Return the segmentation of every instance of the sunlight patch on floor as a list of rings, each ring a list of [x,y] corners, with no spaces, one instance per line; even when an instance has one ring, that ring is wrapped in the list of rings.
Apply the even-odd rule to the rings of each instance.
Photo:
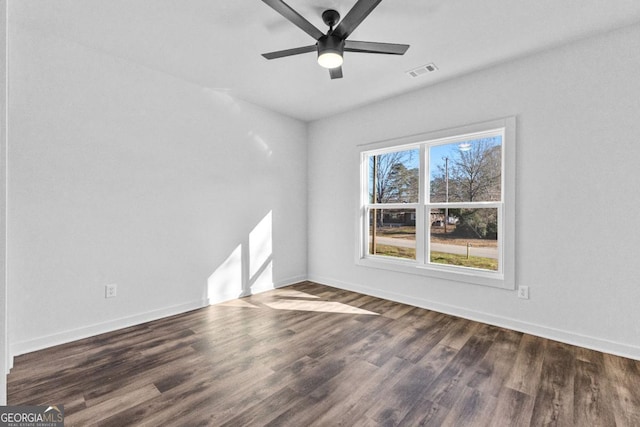
[[[259,307],[246,301],[242,299],[237,299],[233,300],[216,304],[218,306],[230,307],[249,308],[259,308]]]
[[[275,310],[292,310],[318,312],[337,313],[348,314],[358,314],[379,315],[377,313],[362,309],[338,302],[324,301],[292,300],[284,299],[282,300],[266,302],[263,304]]]
[[[277,297],[298,298],[319,299],[320,297],[304,292],[291,289],[288,289],[277,289],[274,293]]]

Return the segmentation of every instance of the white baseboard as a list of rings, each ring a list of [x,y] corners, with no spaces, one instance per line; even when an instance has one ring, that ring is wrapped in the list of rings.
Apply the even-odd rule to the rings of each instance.
[[[24,341],[12,343],[10,345],[9,369],[13,368],[13,357],[39,350],[93,336],[171,316],[208,306],[214,304],[238,298],[240,295],[219,295],[213,300],[203,299],[150,311],[77,328]],[[306,280],[306,276],[297,276],[274,283],[272,287],[253,289],[240,296],[265,292],[277,288],[288,286]]]
[[[16,356],[54,346],[116,330],[174,315],[201,308],[207,305],[207,301],[203,299],[182,304],[137,314],[65,331],[15,343],[11,343],[10,348],[11,359]]]
[[[372,288],[357,284],[344,282],[326,277],[311,275],[308,280],[321,284],[390,300],[484,323],[549,339],[631,359],[640,360],[640,347],[612,341],[605,339],[584,335],[573,332],[530,323],[482,312],[432,301],[425,299]]]
[[[283,287],[307,280],[326,285],[403,303],[517,331],[632,359],[640,360],[640,347],[534,324],[459,307],[414,297],[320,276],[298,276],[274,283],[272,287],[250,290],[252,295]],[[204,299],[99,323],[11,344],[10,348],[9,367],[13,367],[13,357],[26,353],[105,333],[189,311],[239,297],[235,295],[227,298],[213,301]]]
[[[292,285],[297,283],[302,282],[307,280],[307,276],[305,275],[303,276],[296,276],[286,280],[273,283],[273,286],[269,287],[255,288],[251,288],[251,292],[246,295],[243,294],[242,296],[246,296],[250,294],[254,295],[272,290]]]
[[[244,294],[240,296],[244,296],[253,295],[269,291],[271,290],[288,286],[301,282],[306,281],[308,277],[305,275],[295,276],[282,281],[274,282],[271,286],[261,287],[252,287],[250,292]]]

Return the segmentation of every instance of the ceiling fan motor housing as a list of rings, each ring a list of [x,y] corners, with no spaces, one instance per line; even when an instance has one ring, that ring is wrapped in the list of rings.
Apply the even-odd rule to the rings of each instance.
[[[345,45],[345,41],[336,36],[330,35],[325,35],[320,38],[317,43],[318,63],[325,68],[336,68],[342,65],[343,59],[342,60]]]
[[[345,41],[336,36],[330,35],[326,35],[318,39],[317,43],[318,49],[318,55],[329,52],[338,54],[342,56],[344,51]]]

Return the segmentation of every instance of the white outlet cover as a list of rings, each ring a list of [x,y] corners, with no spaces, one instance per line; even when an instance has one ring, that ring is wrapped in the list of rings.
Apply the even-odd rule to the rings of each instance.
[[[518,297],[522,299],[529,299],[529,290],[528,286],[522,286],[518,288]]]
[[[115,284],[108,284],[110,285],[105,285],[105,298],[111,298],[116,297],[117,293],[117,285]]]

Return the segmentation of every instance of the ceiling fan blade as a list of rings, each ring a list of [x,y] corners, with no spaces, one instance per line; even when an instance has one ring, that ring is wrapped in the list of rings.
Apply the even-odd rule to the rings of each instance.
[[[278,51],[276,51],[262,54],[262,56],[269,60],[274,59],[290,56],[311,52],[317,51],[317,45],[306,46]]]
[[[347,14],[333,31],[333,34],[344,40],[352,33],[371,12],[382,0],[358,0],[358,1]]]
[[[369,53],[388,54],[403,55],[410,46],[406,44],[380,43],[376,42],[367,42],[346,40],[345,43],[344,51],[354,52]]]
[[[325,35],[322,32],[293,9],[282,0],[262,0],[265,3],[275,10],[295,25],[304,31],[316,40]]]
[[[343,76],[342,69],[341,65],[340,67],[329,69],[329,71],[331,79],[336,79],[344,77]]]

